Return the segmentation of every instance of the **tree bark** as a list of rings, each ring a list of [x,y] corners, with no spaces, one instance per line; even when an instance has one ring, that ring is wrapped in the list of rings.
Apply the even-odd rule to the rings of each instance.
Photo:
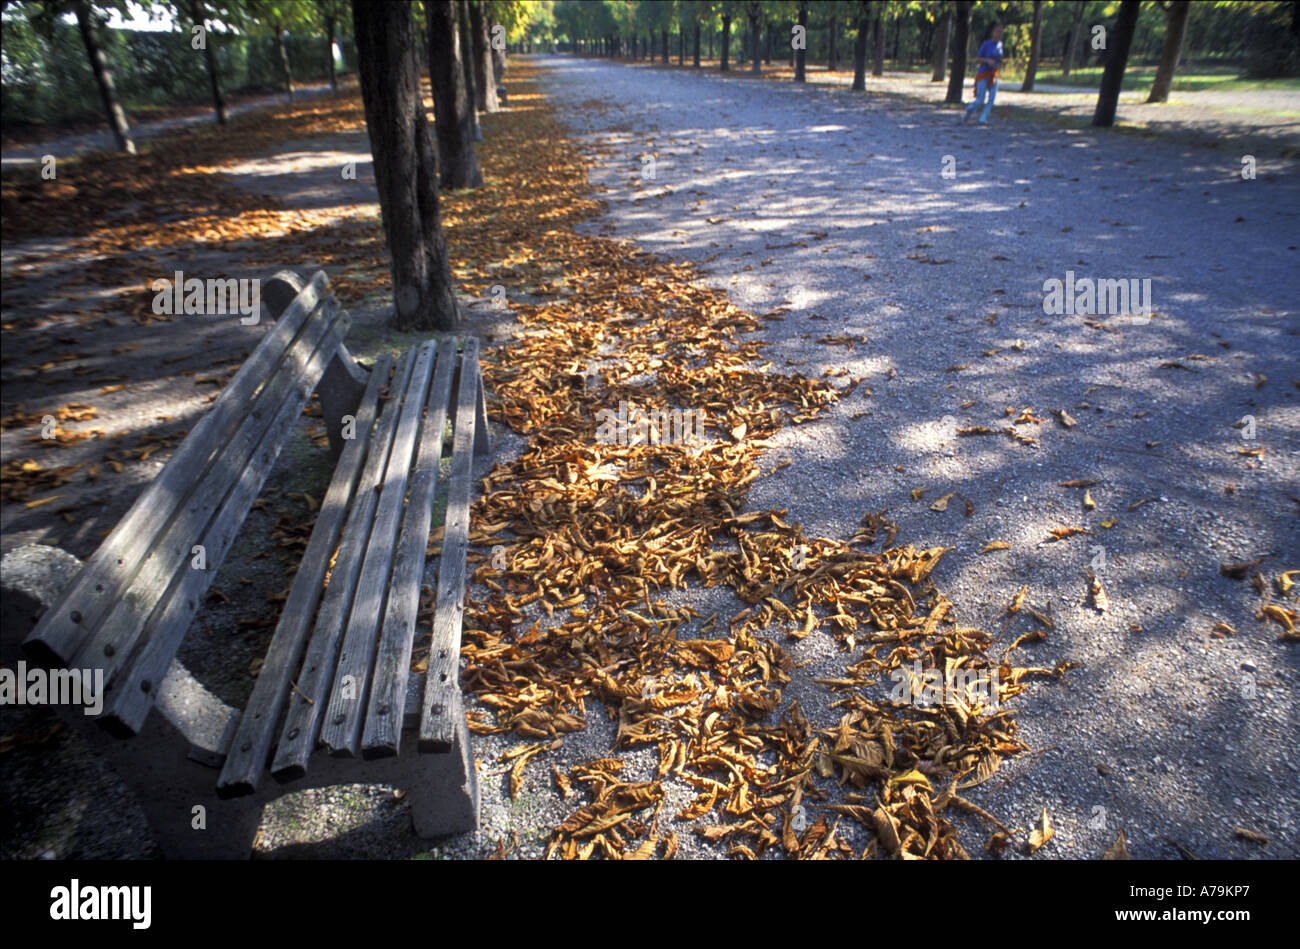
[[[1140,10],[1140,0],[1122,0],[1117,16],[1115,26],[1108,37],[1109,53],[1104,70],[1092,126],[1109,127],[1113,125],[1127,61]]]
[[[1041,0],[1034,0],[1032,17],[1030,57],[1021,89],[1022,93],[1032,91],[1039,60],[1041,47],[1042,5]]]
[[[470,24],[475,82],[478,107],[480,111],[491,113],[499,110],[500,106],[496,90],[495,77],[490,60],[490,38],[488,18],[481,0],[470,2]]]
[[[947,4],[944,9],[937,26],[933,65],[932,82],[942,82],[945,78],[948,48],[950,40],[952,21],[952,11],[951,4]]]
[[[860,17],[857,26],[854,48],[854,77],[852,85],[852,89],[856,91],[865,91],[865,84],[869,21],[864,12]]]
[[[969,39],[971,5],[970,0],[954,0],[953,18],[954,22],[953,51],[951,70],[945,103],[952,104],[962,104]]]
[[[696,69],[701,67],[701,26],[698,21],[694,25],[693,55],[693,65]]]
[[[504,76],[507,66],[507,54],[506,45],[503,38],[502,46],[498,48],[489,44],[493,70],[494,81],[499,86]],[[489,21],[489,37],[498,24],[494,21]]]
[[[74,10],[83,41],[100,94],[106,117],[115,138],[118,150],[130,154],[135,154],[136,150],[125,113],[118,99],[113,78],[92,22],[90,6],[87,0],[75,0]]]
[[[684,24],[679,21],[678,26],[678,63],[679,67],[684,67],[685,57],[686,33],[684,28]]]
[[[756,3],[751,3],[748,12],[751,54],[751,73],[755,75],[761,75],[761,56],[760,52],[761,36],[761,28],[760,21],[761,11]]]
[[[730,13],[724,13],[722,19],[723,29],[722,27],[721,46],[720,71],[723,72],[729,71],[729,47],[731,20],[732,18]]]
[[[392,322],[397,329],[455,331],[459,321],[439,209],[435,154],[422,101],[411,4],[397,0],[353,4],[353,19],[360,83],[383,223],[389,250],[396,312]]]
[[[828,71],[832,72],[836,71],[838,64],[837,38],[838,20],[837,16],[831,16],[829,20]]]
[[[662,43],[662,55],[661,60],[664,65],[670,64],[670,33],[668,29],[664,28],[661,33]]]
[[[1085,10],[1085,5],[1080,3],[1077,8],[1067,44],[1067,48],[1062,63],[1062,75],[1068,77],[1077,55]]]
[[[284,39],[284,29],[280,23],[276,21],[273,25],[275,32],[275,43],[278,59],[281,69],[288,99],[290,103],[294,102],[294,90],[290,64]]]
[[[800,2],[798,8],[797,23],[803,28],[804,36],[803,48],[795,49],[795,69],[794,82],[806,83],[806,58],[808,9],[806,2]]]
[[[1191,5],[1189,0],[1174,0],[1165,12],[1166,20],[1166,33],[1160,62],[1147,101],[1149,103],[1161,103],[1167,101],[1172,83],[1182,51]]]
[[[468,0],[457,0],[458,6],[456,17],[462,69],[465,85],[473,137],[476,142],[483,138],[476,107],[478,100],[473,63],[469,8]]]
[[[440,186],[445,189],[477,188],[483,185],[481,170],[477,161],[471,116],[472,108],[467,96],[462,63],[456,12],[457,4],[452,0],[426,0],[429,68],[435,111],[435,122],[439,164]]]
[[[215,37],[212,31],[207,30],[205,12],[199,0],[190,0],[190,14],[194,25],[204,27],[204,56],[210,84],[217,124],[225,124],[228,118],[226,103],[220,80],[219,70],[215,54],[214,41]]]
[[[876,77],[882,77],[886,42],[885,30],[881,15],[877,13],[874,23],[873,30],[875,42],[872,75]]]

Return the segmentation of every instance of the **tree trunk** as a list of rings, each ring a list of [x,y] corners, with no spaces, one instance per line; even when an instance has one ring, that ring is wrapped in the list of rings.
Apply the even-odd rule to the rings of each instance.
[[[1166,102],[1182,51],[1191,5],[1189,0],[1175,0],[1166,11],[1166,33],[1160,62],[1150,92],[1147,103],[1155,103]]]
[[[721,45],[720,72],[729,71],[729,47],[731,20],[732,18],[730,13],[724,13],[722,19],[723,29],[722,27]]]
[[[439,210],[435,155],[422,101],[411,3],[389,1],[354,4],[353,19],[360,83],[384,228],[389,250],[395,307],[394,327],[404,330],[454,331],[460,323]]]
[[[837,35],[838,22],[836,16],[831,16],[829,22],[828,70],[830,72],[836,71],[838,64]]]
[[[767,65],[771,65],[773,56],[775,28],[772,23],[767,23],[766,30],[765,61]]]
[[[495,76],[491,67],[489,22],[482,1],[470,3],[470,23],[475,83],[478,107],[480,111],[491,113],[499,110],[500,106],[496,91]]]
[[[502,47],[491,46],[490,50],[495,83],[499,86],[504,76],[507,66],[507,54],[506,45],[503,38]],[[490,20],[489,27],[489,36],[499,24]]]
[[[336,24],[334,17],[327,17],[325,21],[327,36],[327,56],[329,64],[329,78],[332,93],[337,93],[337,75],[334,52]]]
[[[876,77],[882,77],[886,42],[885,31],[881,16],[878,12],[874,22],[873,31],[875,42],[872,75]]]
[[[205,13],[199,0],[190,0],[190,14],[194,25],[204,27],[204,53],[217,123],[225,125],[228,115],[224,94],[221,86],[218,66],[215,54],[214,35],[212,31],[207,30]]]
[[[1122,0],[1115,24],[1108,37],[1108,52],[1092,126],[1109,127],[1113,125],[1127,61],[1140,10],[1140,0]]]
[[[755,75],[761,75],[761,57],[760,52],[761,36],[760,11],[751,9],[749,13],[749,28],[751,39],[751,73]]]
[[[856,91],[865,91],[865,83],[869,22],[864,12],[858,21],[854,47],[854,77],[852,85],[852,89]]]
[[[456,17],[462,69],[465,85],[473,137],[476,142],[483,138],[476,107],[478,100],[473,62],[469,7],[468,0],[457,0],[458,6]]]
[[[466,93],[457,21],[457,4],[452,0],[426,0],[429,69],[435,112],[435,122],[439,164],[440,186],[446,190],[482,187],[483,181],[476,154],[471,116],[472,109]]]
[[[664,65],[670,64],[670,34],[669,30],[665,28],[661,32],[662,44],[662,55],[661,60]]]
[[[954,0],[955,4],[953,13],[954,27],[952,63],[945,103],[952,104],[962,104],[969,38],[971,5],[970,0]]]
[[[797,22],[803,29],[803,47],[795,50],[795,69],[794,82],[806,83],[807,31],[808,11],[806,2],[799,2]]]
[[[683,23],[678,22],[678,63],[679,67],[684,67],[685,55],[686,35]]]
[[[1082,32],[1085,4],[1078,4],[1067,44],[1067,49],[1062,62],[1062,75],[1068,77],[1075,62],[1081,45],[1080,41]]]
[[[1034,0],[1033,7],[1030,42],[1031,40],[1030,56],[1024,79],[1022,83],[1021,92],[1028,92],[1033,90],[1035,76],[1039,61],[1041,44],[1042,6],[1041,0]]]
[[[937,26],[933,65],[932,82],[942,82],[945,77],[948,47],[950,40],[952,21],[952,10],[950,4],[945,6]]]
[[[714,53],[714,35],[715,31],[711,28],[708,33],[708,57],[713,59]]]
[[[284,30],[282,25],[276,21],[273,25],[275,32],[275,45],[288,99],[291,104],[294,100],[294,91],[291,70],[287,52],[287,48],[284,38]]]
[[[74,8],[79,28],[101,97],[105,113],[117,144],[118,150],[130,154],[136,153],[126,116],[117,97],[115,85],[91,18],[91,10],[87,0],[76,0]]]

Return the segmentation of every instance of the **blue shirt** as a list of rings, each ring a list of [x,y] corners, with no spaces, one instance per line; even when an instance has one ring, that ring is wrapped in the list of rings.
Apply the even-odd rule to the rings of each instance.
[[[977,55],[977,59],[991,59],[996,61],[996,65],[1000,66],[1001,59],[1004,58],[1002,42],[990,39],[983,42],[978,51]],[[975,71],[979,72],[988,68],[985,64],[978,64]]]

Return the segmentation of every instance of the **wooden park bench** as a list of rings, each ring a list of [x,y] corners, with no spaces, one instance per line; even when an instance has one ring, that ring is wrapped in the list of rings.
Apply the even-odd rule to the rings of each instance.
[[[305,283],[286,271],[262,284],[261,304],[276,322],[134,505],[84,565],[54,548],[20,548],[5,559],[5,634],[23,626],[26,659],[52,669],[102,670],[106,688],[102,711],[92,719],[82,708],[63,708],[62,716],[104,747],[119,776],[135,791],[166,856],[248,857],[265,803],[289,790],[341,784],[387,784],[407,793],[417,833],[424,837],[471,831],[478,824],[478,789],[458,680],[472,458],[490,450],[476,338],[429,340],[396,358],[385,356],[367,373],[354,362],[343,341],[351,320],[332,297],[323,271]],[[312,393],[317,391],[337,465],[250,698],[243,711],[231,708],[194,679],[175,658],[205,594]],[[413,641],[447,420],[453,423],[446,515],[427,673],[412,673]]]

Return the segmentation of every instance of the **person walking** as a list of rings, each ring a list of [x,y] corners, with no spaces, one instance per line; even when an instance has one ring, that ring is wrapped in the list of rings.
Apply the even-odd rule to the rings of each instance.
[[[963,122],[967,120],[983,106],[983,110],[978,120],[979,124],[986,125],[996,94],[998,69],[1004,56],[1002,38],[1004,31],[1003,25],[995,22],[990,31],[989,36],[981,45],[976,56],[975,100],[964,109]]]

